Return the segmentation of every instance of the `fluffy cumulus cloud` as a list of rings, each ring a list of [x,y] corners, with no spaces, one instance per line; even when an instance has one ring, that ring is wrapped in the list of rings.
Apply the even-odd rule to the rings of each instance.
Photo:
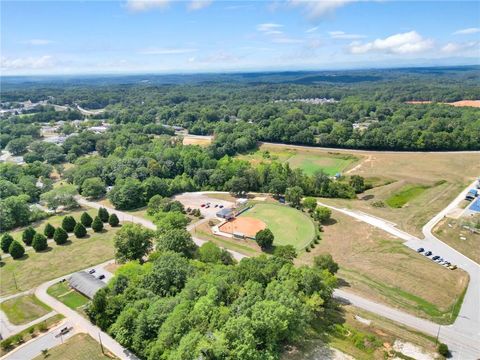
[[[458,30],[453,33],[455,35],[466,35],[475,34],[480,32],[480,28],[474,27],[470,27],[472,28],[469,28]]]
[[[169,5],[170,1],[171,0],[127,0],[127,8],[132,11],[136,11],[138,12],[151,10],[152,9],[165,8]]]
[[[315,1],[307,0],[288,0],[294,6],[300,6],[304,8],[306,13],[308,17],[313,18],[318,18],[333,12],[339,8],[358,0],[319,0]]]
[[[214,1],[210,0],[194,0],[190,2],[188,6],[188,9],[192,11],[199,10],[208,7]]]
[[[433,41],[430,39],[425,39],[415,31],[411,31],[409,32],[396,34],[383,39],[377,39],[371,42],[364,43],[358,42],[354,42],[350,44],[349,49],[352,54],[363,54],[371,52],[379,52],[395,54],[407,54],[420,53],[429,50],[433,47]]]
[[[55,66],[55,62],[52,56],[48,55],[45,55],[40,57],[23,57],[15,58],[5,57],[1,57],[0,62],[0,68],[5,71],[14,70],[34,70],[51,68]]]
[[[331,38],[336,39],[349,40],[353,40],[360,39],[365,37],[364,35],[356,34],[350,34],[343,31],[332,31],[328,32]]]

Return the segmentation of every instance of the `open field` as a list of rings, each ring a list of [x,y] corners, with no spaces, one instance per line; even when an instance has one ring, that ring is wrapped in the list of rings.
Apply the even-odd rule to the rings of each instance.
[[[392,194],[393,195],[386,199],[385,203],[389,206],[393,208],[400,208],[424,192],[428,187],[424,185],[415,185],[407,185],[402,188],[396,193]]]
[[[185,135],[183,138],[183,145],[191,145],[208,146],[212,141],[213,140],[209,137],[204,137],[192,135]]]
[[[334,206],[360,210],[396,223],[398,227],[417,236],[422,236],[421,227],[446,206],[470,183],[480,174],[480,153],[416,153],[370,152],[356,151],[354,155],[363,157],[362,161],[349,171],[349,175],[357,174],[369,179],[375,179],[376,185],[385,185],[375,187],[361,194],[355,200],[333,199],[321,199],[326,203]],[[401,193],[406,188],[420,186],[428,187],[421,191],[417,191],[413,196],[400,196],[407,200],[400,209],[387,206],[387,201],[394,194]]]
[[[301,250],[310,243],[316,234],[314,225],[311,219],[305,214],[298,210],[287,206],[267,203],[258,203],[251,209],[241,214],[240,217],[250,217],[258,219],[265,223],[275,236],[274,245],[293,245],[297,250]]]
[[[380,316],[349,305],[345,305],[336,310],[329,310],[329,319],[335,324],[336,331],[332,331],[324,322],[319,322],[306,341],[300,343],[294,351],[284,353],[281,360],[300,360],[337,359],[332,348],[326,348],[326,345],[338,349],[343,353],[351,356],[358,360],[385,360],[385,351],[389,351],[391,355],[395,355],[392,350],[392,346],[396,340],[399,340],[413,344],[430,354],[434,355],[436,351],[435,339]],[[338,359],[347,360],[341,354]],[[365,342],[360,340],[365,337]]]
[[[462,221],[457,219],[443,218],[433,230],[433,234],[441,240],[476,262],[480,264],[480,234],[472,232],[462,227]]]
[[[324,253],[330,253],[340,266],[339,277],[344,280],[345,286],[364,297],[403,309],[415,315],[443,323],[451,323],[456,313],[464,291],[468,283],[468,275],[460,269],[453,271],[443,267],[407,248],[403,245],[401,240],[390,235],[365,223],[357,221],[340,213],[333,212],[332,216],[336,223],[332,225],[325,226],[321,242],[309,253],[302,253],[297,260],[298,264],[311,263],[314,256]]]
[[[474,107],[479,108],[480,106],[480,100],[462,100],[458,101],[449,103],[442,103],[440,104],[452,105],[450,106],[461,107]],[[434,103],[431,101],[408,101],[405,103],[410,104],[427,104]]]
[[[26,324],[45,315],[51,311],[52,309],[48,306],[36,298],[33,294],[29,294],[4,301],[0,305],[1,310],[5,313],[11,323],[15,325],[19,325]]]
[[[82,213],[87,212],[94,218],[98,212],[96,209],[84,208],[80,208],[70,211],[66,211],[31,224],[32,227],[38,232],[43,233],[44,228],[47,223],[49,223],[55,227],[55,228],[61,226],[62,221],[65,216],[69,215],[74,217],[77,222],[79,221]],[[25,228],[26,227],[20,228],[14,230],[10,232],[14,239],[19,240],[23,245],[22,238],[22,234]]]
[[[53,285],[47,289],[47,293],[66,305],[70,308],[74,310],[86,304],[89,300],[88,298],[76,291],[70,288],[66,281],[63,281]]]
[[[60,246],[53,243],[45,252],[27,252],[23,258],[16,260],[9,258],[3,259],[0,269],[0,296],[4,296],[10,294],[31,289],[48,280],[65,275],[108,260],[114,258],[113,237],[119,228],[115,228],[105,225],[105,230],[100,233],[93,233],[90,229],[86,238],[78,239],[74,237],[70,237],[70,241],[66,244]]]
[[[102,354],[102,350],[99,343],[87,334],[81,333],[73,336],[64,343],[49,350],[47,359],[52,360],[94,360],[117,359],[111,354],[108,355]],[[41,360],[46,358],[43,355],[39,355],[33,359],[36,360]]]
[[[305,149],[287,148],[283,149],[278,147],[267,144],[262,144],[260,149],[250,154],[244,155],[240,155],[239,158],[243,159],[255,164],[263,162],[269,162],[273,160],[281,162],[288,162],[292,169],[300,168],[309,175],[313,175],[317,171],[321,170],[331,176],[343,172],[349,168],[351,168],[354,163],[358,161],[358,157],[348,154],[326,151],[320,153],[315,149]]]

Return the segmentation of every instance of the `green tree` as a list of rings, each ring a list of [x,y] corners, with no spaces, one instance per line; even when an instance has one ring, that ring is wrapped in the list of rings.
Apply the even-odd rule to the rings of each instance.
[[[107,223],[109,218],[109,214],[106,208],[100,207],[98,211],[98,216],[103,223]]]
[[[132,178],[128,178],[119,182],[118,182],[108,194],[108,197],[117,209],[127,210],[141,207],[145,205],[145,200],[140,181]]]
[[[59,207],[62,206],[67,209],[74,208],[78,205],[75,199],[75,195],[77,194],[76,187],[73,185],[64,185],[59,187],[42,194],[40,197],[41,201],[45,202],[48,207],[55,210]]]
[[[203,245],[198,248],[198,257],[200,261],[210,263],[222,263],[225,265],[233,265],[234,261],[230,253],[224,249],[219,248],[217,245],[210,241],[203,244]]]
[[[197,247],[193,241],[190,233],[184,229],[181,228],[177,229],[170,229],[158,235],[156,245],[157,250],[166,251],[173,251],[182,254],[187,257],[193,257]]]
[[[83,212],[81,216],[80,221],[82,224],[83,225],[88,228],[89,227],[90,227],[93,221],[92,217],[86,212]]]
[[[36,233],[35,229],[33,227],[29,226],[23,231],[22,235],[22,239],[25,244],[25,245],[29,246],[32,244],[33,238]]]
[[[438,346],[438,353],[444,357],[446,358],[450,357],[450,352],[447,344],[443,343],[439,343]]]
[[[361,193],[364,191],[365,191],[366,186],[365,185],[364,178],[358,175],[352,175],[349,181],[349,185],[354,189],[355,193]]]
[[[8,253],[10,245],[14,240],[12,236],[8,233],[6,233],[2,236],[0,245],[3,252]]]
[[[286,189],[285,196],[286,201],[289,202],[292,207],[300,208],[301,202],[303,195],[303,190],[302,188],[298,186],[293,186],[295,187],[290,187]]]
[[[36,233],[34,236],[32,243],[32,246],[34,250],[38,252],[47,249],[48,244],[47,242],[47,238],[43,235],[39,233]]]
[[[44,229],[44,234],[48,239],[52,239],[54,235],[55,229],[50,223],[47,223]]]
[[[29,197],[28,195],[20,195],[18,196],[11,196],[5,199],[0,200],[0,231],[6,231],[16,227],[27,225],[30,221],[30,219],[32,212],[29,207],[28,203]]]
[[[102,231],[104,226],[103,227],[103,222],[101,220],[97,215],[92,223],[92,228],[94,232],[100,232]]]
[[[94,199],[97,199],[103,197],[106,193],[106,189],[105,184],[101,178],[97,177],[92,177],[94,178],[89,178],[83,181],[81,188],[81,194],[86,197]]]
[[[114,213],[112,213],[109,217],[108,222],[110,226],[115,227],[119,225],[119,220],[116,214]]]
[[[274,238],[274,236],[270,229],[265,229],[258,231],[255,236],[255,239],[257,243],[261,248],[262,250],[266,250],[271,248],[273,244]]]
[[[152,241],[153,233],[149,230],[137,224],[124,224],[121,228],[115,235],[114,237],[115,257],[118,262],[122,263],[133,260],[143,261],[143,257],[146,256],[152,247]]]
[[[14,240],[10,245],[9,249],[9,253],[12,257],[13,259],[17,259],[21,258],[25,254],[25,250],[24,248],[18,241]]]
[[[72,232],[74,229],[76,224],[76,220],[71,216],[68,215],[63,218],[61,227],[67,232]]]
[[[317,206],[317,200],[313,197],[308,197],[303,200],[303,207],[307,209],[310,213],[313,213],[315,210]]]
[[[295,249],[292,245],[286,245],[282,246],[278,245],[279,246],[275,246],[274,252],[274,256],[276,256],[284,259],[288,261],[293,263],[293,260],[297,257],[297,253]]]
[[[55,242],[57,245],[61,245],[66,243],[68,239],[68,234],[63,228],[59,227],[55,229],[54,236],[53,238]]]
[[[329,271],[332,275],[336,274],[339,268],[338,264],[334,261],[331,255],[332,254],[321,254],[321,255],[314,257],[314,266],[319,269],[323,270],[325,269]]]
[[[87,231],[84,225],[80,223],[76,223],[76,224],[73,231],[75,236],[78,238],[82,238],[86,236],[87,232]]]
[[[320,206],[315,211],[314,215],[314,219],[318,221],[323,224],[327,223],[330,219],[331,217],[331,213],[332,213],[330,209],[326,207]]]

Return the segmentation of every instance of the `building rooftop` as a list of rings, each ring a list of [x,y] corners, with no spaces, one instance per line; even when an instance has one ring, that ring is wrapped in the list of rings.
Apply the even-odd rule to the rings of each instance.
[[[80,271],[71,275],[71,276],[68,280],[69,286],[91,299],[93,298],[97,291],[106,286],[106,283],[96,278],[92,275],[84,271]]]

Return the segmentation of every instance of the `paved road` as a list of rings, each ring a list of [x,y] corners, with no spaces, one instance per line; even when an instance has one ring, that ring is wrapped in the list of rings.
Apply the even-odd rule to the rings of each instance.
[[[420,324],[419,319],[412,321],[412,315],[404,314],[399,318],[392,316],[392,311],[380,313],[380,308],[376,305],[360,302],[356,299],[358,306],[405,324],[435,336],[440,330],[440,339],[449,345],[455,358],[466,360],[475,360],[480,358],[480,265],[441,241],[432,234],[432,229],[442,218],[456,207],[464,199],[466,192],[476,183],[474,182],[462,192],[444,209],[425,225],[422,230],[425,238],[420,239],[399,229],[391,222],[358,211],[330,206],[319,202],[320,206],[325,206],[374,226],[404,240],[404,245],[414,250],[421,247],[440,255],[469,273],[470,280],[459,315],[453,325],[439,327],[434,323],[429,324],[424,320]],[[432,334],[431,324],[437,328]]]
[[[41,354],[42,349],[51,349],[51,348],[61,344],[68,339],[79,332],[72,321],[67,320],[61,323],[46,333],[37,337],[33,340],[28,342],[2,357],[0,358],[3,360],[23,360],[32,359]],[[74,328],[70,332],[63,336],[58,336],[60,329],[64,327]]]

